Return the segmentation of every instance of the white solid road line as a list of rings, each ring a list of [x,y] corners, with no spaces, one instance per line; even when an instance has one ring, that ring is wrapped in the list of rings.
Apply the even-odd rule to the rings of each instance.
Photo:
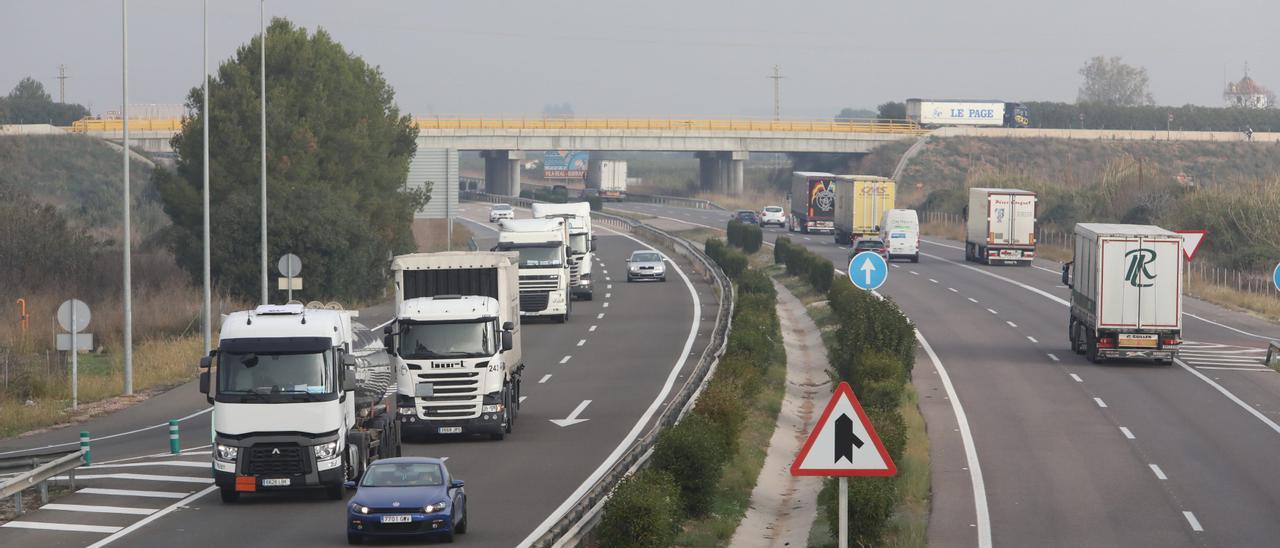
[[[1192,528],[1194,532],[1203,532],[1204,530],[1200,523],[1193,513],[1189,511],[1184,511],[1183,514],[1189,523]]]
[[[157,511],[156,509],[114,506],[84,505],[74,504],[50,503],[40,507],[40,509],[51,510],[73,511],[93,513],[125,514],[132,515],[149,515]]]
[[[1083,381],[1081,377],[1077,374],[1071,372],[1070,376],[1074,381],[1078,383],[1082,383]]]
[[[0,525],[0,527],[4,527],[49,530],[75,532],[104,533],[115,533],[123,529],[118,526],[104,526],[72,524],[25,521],[11,521]]]
[[[166,422],[164,423],[113,434],[91,438],[94,442],[126,436],[159,428],[166,428],[170,425]],[[31,452],[52,448],[78,445],[79,441],[47,445],[45,446],[0,452],[0,457],[8,455]],[[180,423],[203,414],[211,412],[214,407],[211,406],[177,419]]]
[[[107,545],[148,524],[153,521],[178,509],[186,506],[198,499],[219,489],[216,485],[210,485],[204,489],[195,493],[164,508],[128,526],[115,532],[109,536],[87,547],[88,548],[100,548]]]
[[[992,544],[991,526],[985,484],[972,434],[966,414],[949,376],[942,363],[919,329],[915,329],[916,337],[934,365],[949,399],[958,424],[973,489],[978,540],[978,548],[990,548]]]
[[[180,499],[185,497],[191,494],[191,492],[179,492],[159,491],[97,488],[81,488],[76,493],[118,496],[127,496],[157,498]]]
[[[566,355],[558,362],[561,364],[567,363],[572,357],[572,355]]]
[[[193,461],[176,461],[139,462],[135,463],[101,464],[96,464],[89,467],[92,470],[115,468],[144,467],[159,466],[184,467],[210,469],[210,461],[199,462]]]
[[[1264,366],[1250,367],[1237,366],[1231,367],[1203,366],[1194,366],[1198,369],[1207,370],[1245,371],[1256,372],[1265,372],[1269,373],[1274,371]]]
[[[1280,425],[1252,407],[1216,382],[1206,376],[1184,362],[1180,358],[1175,358],[1174,361],[1178,365],[1215,389],[1269,427],[1278,434],[1280,434]]]
[[[1134,435],[1127,427],[1121,426],[1118,428],[1127,439],[1135,439]]]
[[[1158,465],[1154,464],[1149,464],[1149,466],[1155,475],[1159,480],[1167,480],[1168,478]]]
[[[103,479],[122,479],[144,481],[163,481],[185,483],[195,483],[206,484],[213,483],[213,479],[209,477],[176,476],[145,474],[123,473],[115,474],[77,474],[75,479],[80,480]],[[67,481],[71,478],[67,476],[57,476],[55,479],[62,481]]]
[[[546,374],[537,382],[540,384],[546,383],[552,376],[552,374]]]
[[[1099,408],[1106,408],[1108,407],[1106,403],[1100,398],[1099,397],[1095,397],[1093,398]]]

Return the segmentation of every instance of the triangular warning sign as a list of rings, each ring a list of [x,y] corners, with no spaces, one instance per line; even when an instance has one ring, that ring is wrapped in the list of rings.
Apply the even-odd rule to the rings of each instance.
[[[1183,235],[1183,251],[1186,261],[1191,262],[1207,231],[1203,230],[1178,230],[1177,233]]]
[[[795,476],[892,476],[896,474],[896,467],[847,382],[841,382],[793,464],[790,473]]]

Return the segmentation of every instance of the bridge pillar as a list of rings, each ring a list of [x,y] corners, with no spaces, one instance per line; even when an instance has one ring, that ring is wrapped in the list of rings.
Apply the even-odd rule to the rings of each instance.
[[[744,164],[749,155],[748,151],[708,151],[695,153],[700,161],[700,188],[705,191],[733,195],[741,195],[744,190]]]
[[[741,196],[744,192],[744,170],[745,162],[749,156],[748,151],[733,151],[724,154],[728,157],[721,162],[727,164],[727,175],[725,184],[727,193],[736,196]]]
[[[505,196],[518,196],[520,192],[520,175],[521,163],[524,157],[523,151],[491,150],[481,152],[485,162],[485,192]]]
[[[725,180],[721,157],[721,153],[708,151],[698,152],[694,155],[699,159],[700,189],[706,192],[715,192],[720,193],[724,192],[723,181]]]

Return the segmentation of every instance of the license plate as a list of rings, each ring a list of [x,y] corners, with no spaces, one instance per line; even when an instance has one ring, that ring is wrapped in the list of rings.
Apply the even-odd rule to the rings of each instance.
[[[1119,337],[1119,345],[1129,347],[1148,347],[1153,348],[1158,346],[1158,336],[1154,334],[1121,334]]]
[[[408,515],[385,515],[381,517],[381,523],[408,523],[412,521],[412,516]]]
[[[462,432],[462,427],[441,427],[436,431],[440,434],[457,434]]]
[[[288,478],[265,478],[261,480],[263,487],[277,487],[288,486],[291,484],[291,480]]]
[[[415,397],[422,397],[429,398],[433,397],[434,392],[432,384],[428,383],[420,383],[415,386]]]
[[[1000,257],[1021,257],[1022,254],[1021,250],[1000,250]]]

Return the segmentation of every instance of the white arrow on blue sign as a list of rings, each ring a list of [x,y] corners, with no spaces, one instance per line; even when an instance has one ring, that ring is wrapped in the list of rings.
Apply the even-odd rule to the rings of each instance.
[[[1273,271],[1273,282],[1277,289],[1280,290],[1280,263],[1278,263],[1276,267]]]
[[[848,272],[850,280],[855,286],[865,290],[875,290],[882,286],[887,279],[888,269],[886,262],[877,252],[865,251],[854,256],[850,261]]]

